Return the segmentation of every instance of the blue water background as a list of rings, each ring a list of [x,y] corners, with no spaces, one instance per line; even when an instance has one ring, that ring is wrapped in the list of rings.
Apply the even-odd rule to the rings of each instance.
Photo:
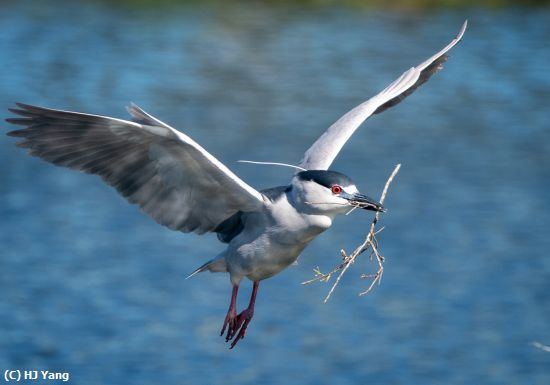
[[[0,109],[4,117],[15,101],[126,118],[124,107],[131,101],[190,135],[256,189],[289,183],[291,170],[235,163],[238,158],[295,163],[321,132],[346,111],[382,89],[406,69],[433,54],[453,37],[466,17],[471,25],[443,70],[401,105],[369,120],[342,151],[332,167],[351,176],[362,191],[377,197],[395,164],[403,165],[389,192],[379,240],[386,268],[382,284],[365,298],[356,295],[368,286],[359,276],[376,268],[364,257],[348,273],[328,304],[321,303],[330,286],[323,284],[301,286],[317,266],[326,271],[340,261],[339,249],[356,247],[366,232],[372,215],[358,211],[340,219],[305,250],[297,264],[261,284],[255,316],[246,338],[232,352],[218,335],[229,302],[230,285],[226,274],[204,274],[188,281],[184,277],[223,248],[213,235],[178,234],[158,225],[95,177],[51,166],[14,147],[15,139],[0,135],[0,369],[44,369],[70,372],[72,384],[500,384],[550,384],[550,354],[532,345],[533,340],[550,345],[550,48],[550,10],[539,8],[390,11],[328,7],[322,9],[254,4],[135,8],[99,2],[37,2],[0,1]],[[251,284],[244,282],[239,307],[246,304]]]

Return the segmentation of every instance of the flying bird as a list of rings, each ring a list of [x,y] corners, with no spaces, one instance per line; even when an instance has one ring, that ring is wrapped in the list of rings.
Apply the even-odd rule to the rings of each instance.
[[[156,221],[172,230],[198,233],[214,232],[227,247],[215,257],[198,268],[191,276],[204,271],[229,273],[232,289],[230,304],[220,333],[233,348],[244,336],[252,318],[260,281],[277,274],[295,261],[307,245],[318,235],[329,228],[336,216],[357,208],[375,211],[385,211],[380,203],[360,193],[353,181],[347,175],[328,169],[349,138],[368,117],[394,106],[412,93],[442,67],[447,58],[447,52],[461,40],[467,26],[466,20],[455,38],[441,50],[417,66],[409,69],[378,94],[349,111],[325,131],[305,153],[288,185],[259,191],[249,185],[187,135],[164,123],[133,104],[128,108],[132,121],[96,115],[39,107],[21,103],[9,110],[20,117],[5,119],[10,123],[24,127],[7,134],[22,139],[17,146],[28,149],[28,153],[54,164],[97,175],[114,188],[132,204],[136,204]],[[236,302],[240,283],[245,276],[254,283],[249,305],[238,315]]]

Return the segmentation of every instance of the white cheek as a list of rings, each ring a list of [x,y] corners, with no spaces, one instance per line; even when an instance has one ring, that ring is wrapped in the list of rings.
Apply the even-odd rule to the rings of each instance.
[[[338,197],[337,199],[337,203],[343,205],[347,205],[345,206],[349,205],[349,201],[346,199]]]

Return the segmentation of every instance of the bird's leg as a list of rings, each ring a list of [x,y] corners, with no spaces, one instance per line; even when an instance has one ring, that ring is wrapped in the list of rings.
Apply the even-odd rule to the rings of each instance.
[[[234,328],[234,332],[229,336],[229,340],[235,337],[231,344],[230,350],[236,345],[239,340],[244,338],[248,324],[249,324],[253,316],[254,312],[254,307],[257,293],[259,285],[259,281],[253,281],[253,287],[252,292],[249,304],[247,308],[240,313],[237,317],[236,323]]]
[[[228,332],[227,333],[226,342],[229,341],[231,335],[235,334],[235,326],[237,318],[236,307],[236,301],[239,285],[233,285],[232,292],[229,309],[225,318],[223,326],[220,335],[221,336],[223,335],[227,327]]]

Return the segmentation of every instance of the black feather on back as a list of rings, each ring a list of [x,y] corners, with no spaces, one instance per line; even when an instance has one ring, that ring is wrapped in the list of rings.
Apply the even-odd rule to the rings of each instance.
[[[242,219],[243,211],[239,211],[225,220],[216,227],[214,231],[217,235],[218,240],[224,243],[228,243],[242,231],[244,227],[244,224]]]
[[[217,233],[218,240],[224,243],[228,243],[239,234],[240,234],[244,227],[244,220],[243,215],[246,214],[240,211],[225,220],[216,227],[214,231]],[[272,201],[275,201],[291,189],[291,186],[279,186],[259,191],[263,194],[263,195]]]

